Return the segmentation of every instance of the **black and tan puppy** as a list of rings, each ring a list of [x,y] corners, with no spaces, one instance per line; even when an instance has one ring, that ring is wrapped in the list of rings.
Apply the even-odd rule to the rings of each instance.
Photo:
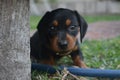
[[[86,33],[87,28],[87,24],[85,20],[75,11],[69,10],[70,9],[65,9],[59,8],[61,9],[57,9],[50,12],[47,12],[43,17],[39,23],[37,27],[38,30],[35,33],[31,38],[30,43],[31,41],[31,58],[32,58],[36,59],[38,63],[46,64],[51,65],[55,65],[56,61],[60,59],[62,57],[67,55],[71,55],[73,61],[75,65],[80,67],[85,68],[86,66],[83,61],[83,58],[82,53],[79,46],[80,46],[80,43],[84,37]]]

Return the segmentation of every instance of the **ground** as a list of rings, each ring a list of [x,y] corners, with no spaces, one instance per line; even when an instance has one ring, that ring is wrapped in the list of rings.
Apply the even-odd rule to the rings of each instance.
[[[97,22],[88,24],[88,28],[87,33],[85,37],[85,39],[93,40],[97,40],[104,39],[113,38],[117,36],[120,36],[120,21],[104,21],[100,22]],[[31,35],[36,31],[34,30],[32,30],[30,34]]]
[[[86,33],[85,39],[93,40],[97,40],[104,39],[113,38],[117,36],[120,36],[120,21],[105,21],[103,22],[97,22],[89,24],[88,23],[88,28],[87,35]]]

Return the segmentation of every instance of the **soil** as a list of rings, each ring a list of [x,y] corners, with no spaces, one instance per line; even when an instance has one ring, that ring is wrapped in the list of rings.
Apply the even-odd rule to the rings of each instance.
[[[88,24],[88,30],[86,34],[85,39],[94,40],[108,39],[113,38],[117,36],[120,36],[120,21],[106,21],[108,22],[105,21],[103,22],[99,22]]]

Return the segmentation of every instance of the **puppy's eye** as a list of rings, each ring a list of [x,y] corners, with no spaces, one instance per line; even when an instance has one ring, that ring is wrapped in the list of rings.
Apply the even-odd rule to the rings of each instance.
[[[69,31],[73,31],[76,30],[76,26],[70,26],[69,29]]]
[[[51,27],[50,28],[51,31],[55,31],[57,29],[53,26]]]

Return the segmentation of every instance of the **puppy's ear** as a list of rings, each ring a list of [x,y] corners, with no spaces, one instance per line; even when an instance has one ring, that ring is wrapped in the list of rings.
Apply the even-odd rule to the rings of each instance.
[[[81,16],[80,15],[77,11],[74,11],[79,23],[80,29],[80,39],[82,43],[82,40],[84,37],[86,33],[88,25],[87,24],[83,17]]]
[[[44,16],[43,16],[39,22],[38,26],[37,27],[39,34],[41,35],[42,32],[44,32],[45,28],[46,27],[48,22],[49,22],[50,12],[46,12]]]

